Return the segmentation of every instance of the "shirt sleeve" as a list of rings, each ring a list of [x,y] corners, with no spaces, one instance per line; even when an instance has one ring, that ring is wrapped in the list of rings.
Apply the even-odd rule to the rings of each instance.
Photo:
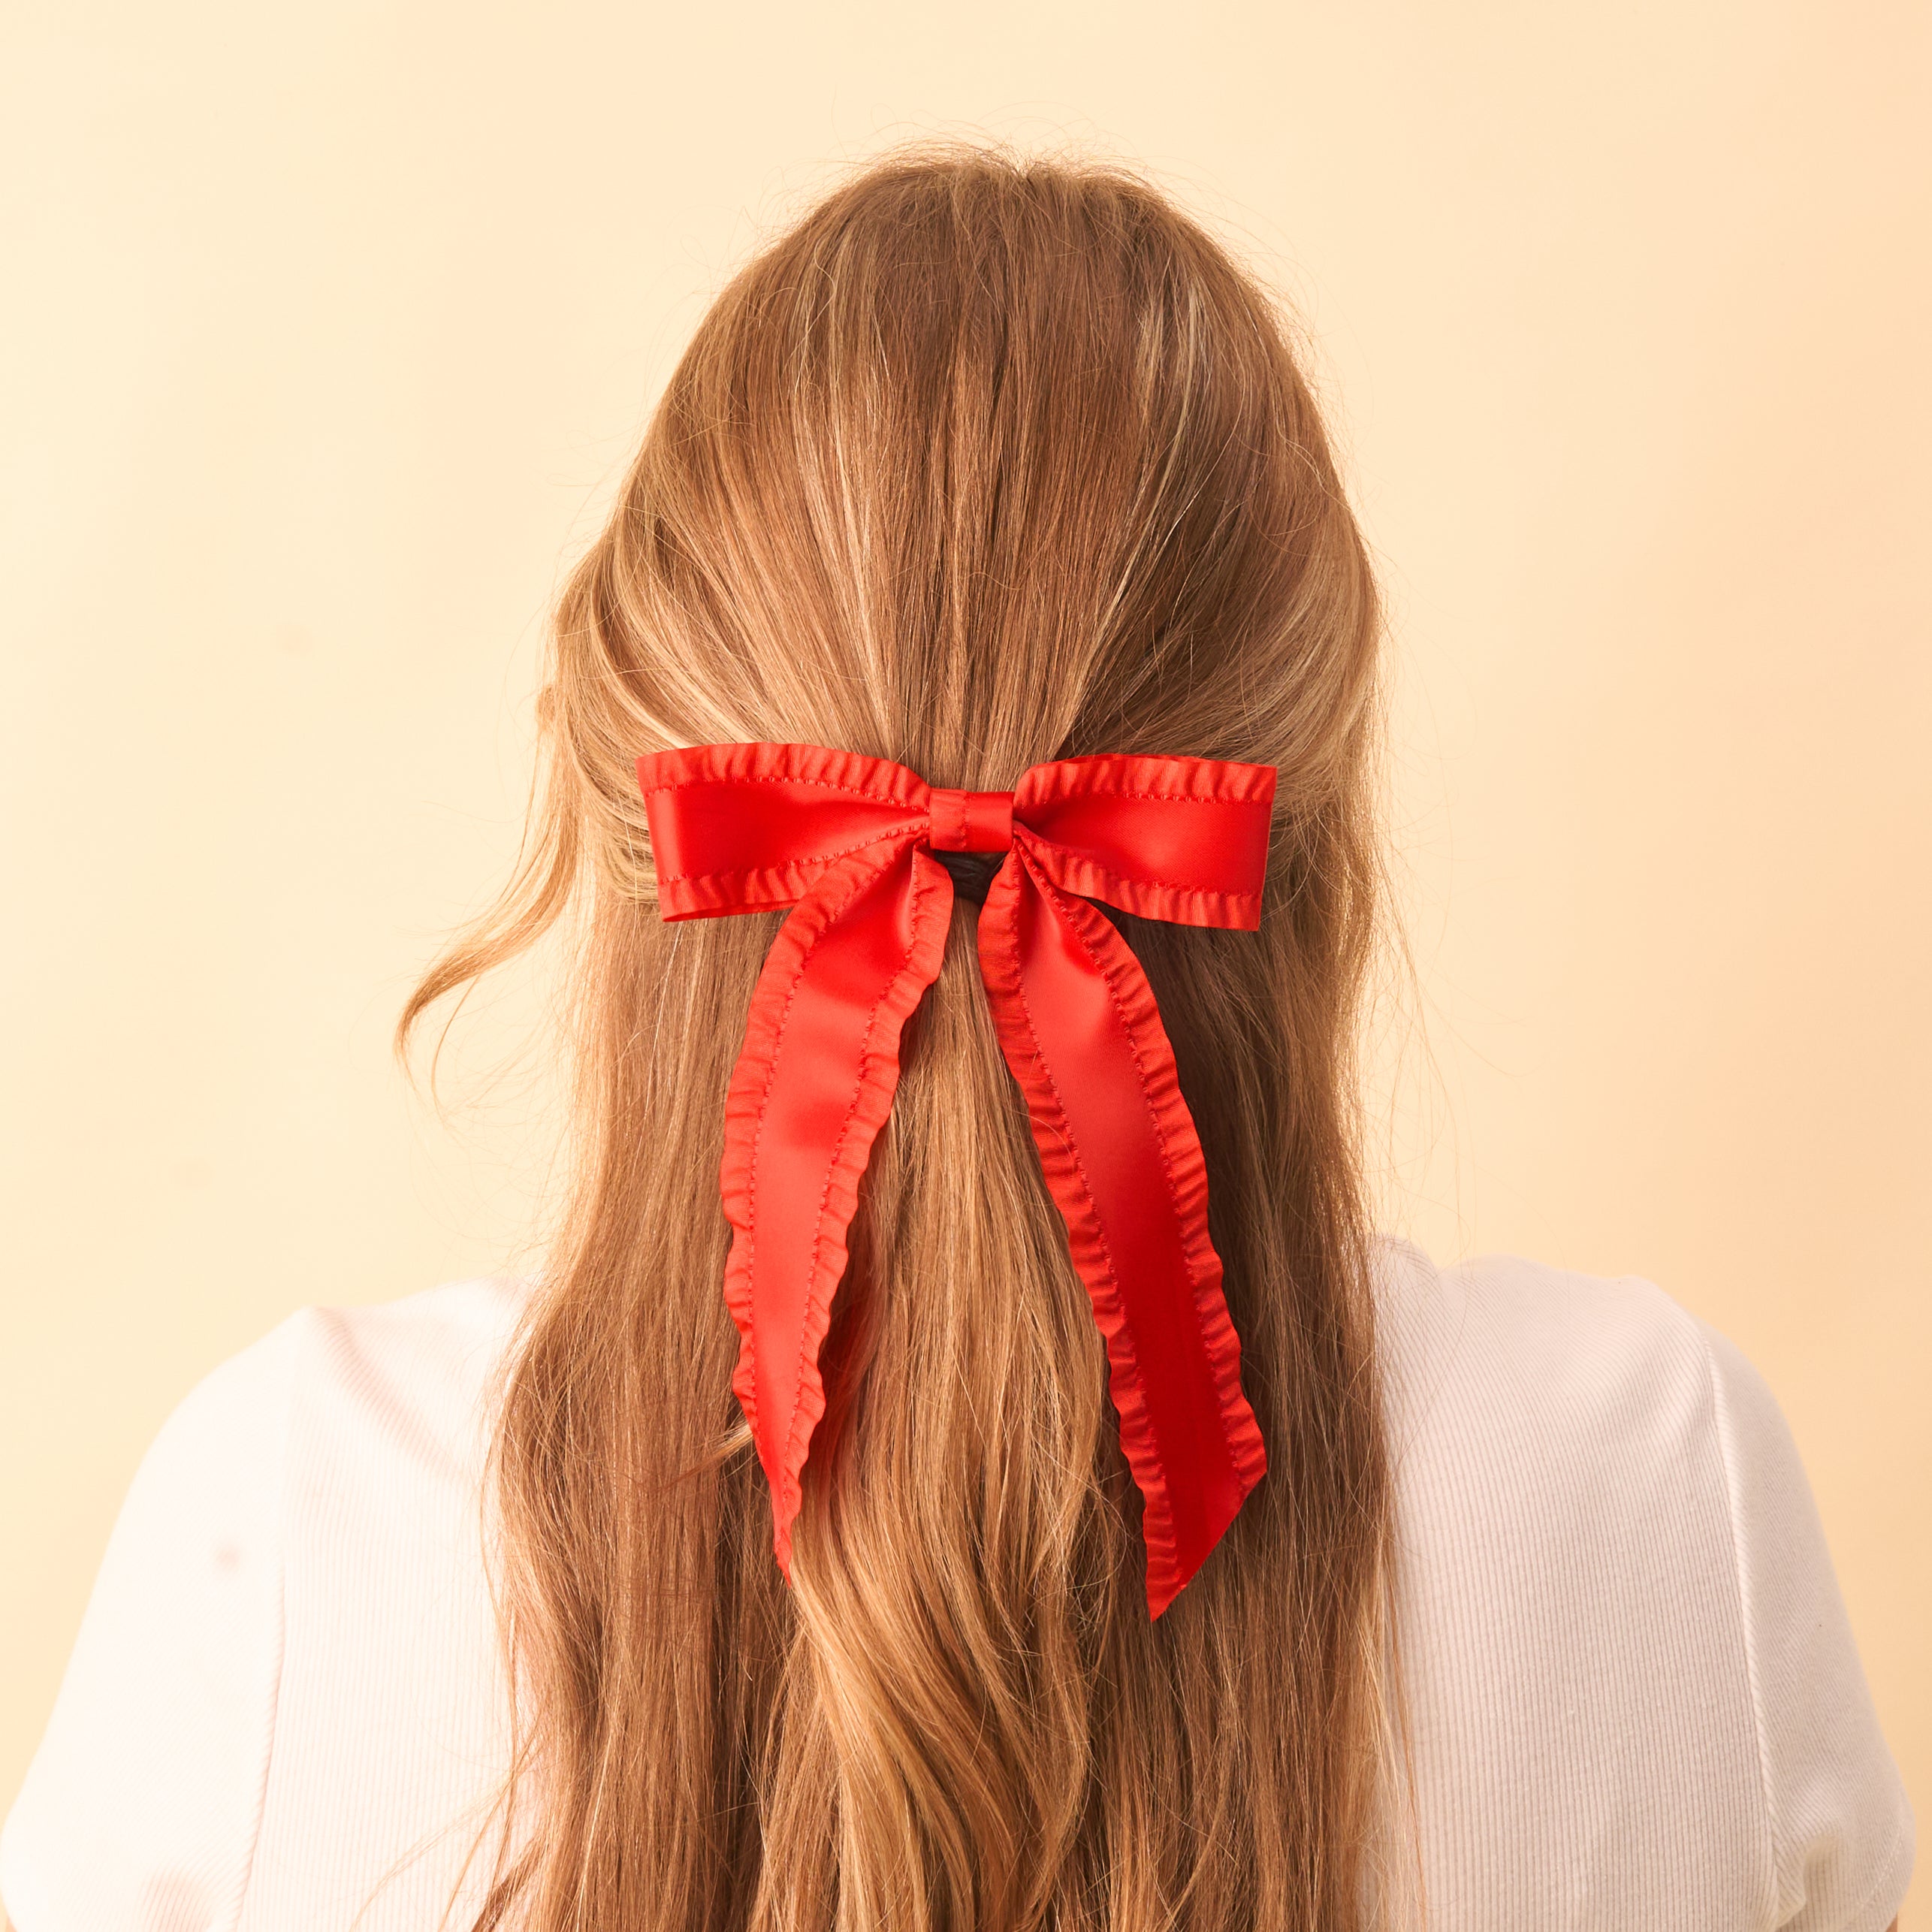
[[[168,1419],[141,1463],[113,1531],[47,1728],[0,1838],[0,1894],[17,1932],[171,1932],[187,1925],[222,1932],[237,1924],[246,1891],[272,1740],[281,1647],[280,1501],[293,1331],[285,1325],[205,1378]]]
[[[1898,1773],[1886,1746],[1861,1668],[1811,1490],[1785,1419],[1764,1382],[1734,1344],[1707,1327],[1719,1429],[1729,1490],[1746,1650],[1775,1867],[1779,1927],[1792,1932],[1885,1932],[1897,1914],[1913,1867],[1914,1822]]]

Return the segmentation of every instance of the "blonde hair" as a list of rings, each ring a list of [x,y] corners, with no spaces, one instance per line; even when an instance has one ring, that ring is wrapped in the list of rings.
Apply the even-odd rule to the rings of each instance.
[[[820,1932],[1337,1929],[1358,1924],[1377,1779],[1389,1499],[1357,1159],[1352,1038],[1376,895],[1368,786],[1379,616],[1370,566],[1278,313],[1226,252],[1146,183],[1118,169],[952,149],[897,155],[850,180],[741,272],[711,308],[670,382],[612,515],[561,597],[543,712],[549,776],[527,862],[494,913],[424,979],[402,1022],[578,911],[581,1161],[567,1221],[509,1375],[494,1469],[523,1728],[511,1802],[522,1818],[481,1920],[559,1932]],[[1280,767],[1268,886],[1258,934],[1179,929],[1112,913],[1152,980],[1208,1161],[1213,1234],[1271,1469],[1203,1570],[1158,1623],[1145,1611],[1134,1492],[1106,1399],[1105,1356],[986,1013],[963,895],[940,977],[907,1029],[903,1082],[873,1157],[826,1354],[833,1404],[811,1448],[789,1590],[774,1564],[764,1482],[729,1392],[738,1339],[720,1294],[727,1233],[717,1192],[723,1097],[755,977],[780,915],[662,925],[634,760],[669,744],[757,739],[816,742],[898,760],[939,786],[1001,790],[1035,762],[1098,751],[1202,755]]]

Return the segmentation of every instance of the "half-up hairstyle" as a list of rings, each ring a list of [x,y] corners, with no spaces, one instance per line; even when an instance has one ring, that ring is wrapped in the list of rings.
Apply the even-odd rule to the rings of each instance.
[[[1357,1163],[1353,1043],[1378,876],[1369,800],[1379,612],[1369,562],[1280,314],[1224,249],[1149,185],[1117,169],[952,149],[895,156],[853,177],[742,270],[711,306],[670,382],[611,517],[560,599],[544,716],[548,775],[526,865],[494,912],[424,980],[403,1021],[573,916],[579,1097],[574,1195],[508,1374],[493,1486],[522,1728],[500,1875],[481,1922],[553,1932],[1338,1932],[1360,1923],[1379,1780],[1390,1499]],[[1269,1472],[1198,1575],[1158,1623],[1145,1607],[1138,1508],[1106,1399],[1106,1357],[988,1016],[974,955],[974,902],[958,898],[942,973],[906,1029],[903,1081],[869,1168],[825,1356],[833,1400],[808,1463],[789,1589],[772,1561],[768,1498],[729,1387],[738,1340],[720,1294],[728,1233],[717,1192],[724,1095],[758,968],[782,914],[662,924],[635,761],[666,746],[753,740],[817,743],[899,761],[938,786],[996,791],[1037,762],[1097,752],[1203,756],[1280,768],[1260,934],[1178,928],[1112,913],[1152,981],[1209,1165],[1212,1227]]]

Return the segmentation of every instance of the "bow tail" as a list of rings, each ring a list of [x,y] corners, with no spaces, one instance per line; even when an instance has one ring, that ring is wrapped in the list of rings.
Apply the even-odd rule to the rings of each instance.
[[[792,1526],[800,1505],[800,1474],[826,1403],[818,1359],[848,1254],[847,1232],[872,1145],[889,1112],[899,1075],[901,1030],[942,962],[953,895],[945,868],[905,842],[881,856],[876,845],[857,852],[821,873],[784,922],[768,954],[750,1005],[744,1041],[727,1094],[721,1185],[733,1240],[726,1269],[725,1297],[741,1339],[733,1387],[749,1424],[771,1492],[775,1555],[789,1580]]]
[[[1067,1224],[1070,1251],[1105,1339],[1123,1450],[1143,1498],[1149,1614],[1158,1617],[1199,1567],[1266,1470],[1265,1447],[1239,1382],[1239,1344],[1223,1296],[1221,1264],[1209,1237],[1205,1164],[1151,987],[1130,947],[1096,907],[1055,887],[1022,846],[1016,846],[991,887],[979,923],[980,959],[1004,1053],[1025,1096],[1047,1185]]]

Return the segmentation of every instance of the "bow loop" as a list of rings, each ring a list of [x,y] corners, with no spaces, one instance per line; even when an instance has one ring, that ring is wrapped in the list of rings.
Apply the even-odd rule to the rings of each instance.
[[[734,1384],[771,1485],[776,1556],[787,1575],[801,1471],[826,1400],[817,1368],[865,1166],[897,1085],[901,1029],[941,964],[953,895],[952,854],[1004,853],[978,921],[980,969],[1004,1057],[1025,1098],[1042,1170],[1105,1340],[1123,1450],[1143,1497],[1149,1614],[1158,1617],[1205,1559],[1266,1468],[1260,1431],[1239,1384],[1239,1352],[1207,1225],[1206,1167],[1152,989],[1130,946],[1088,898],[1148,917],[1245,930],[1257,925],[1275,775],[1273,768],[1187,758],[1097,756],[1032,767],[1010,794],[932,788],[904,766],[820,747],[759,744],[697,747],[639,759],[663,916],[669,920],[794,905],[762,967],[728,1096],[721,1193],[733,1233],[724,1294],[742,1342]]]
[[[1031,848],[1043,871],[1064,891],[1104,901],[1125,911],[1173,922],[1253,930],[1258,924],[1276,771],[1272,766],[1179,757],[1102,755],[1036,765],[1023,775],[1015,792],[1014,821],[1034,836]]]
[[[756,910],[796,903],[822,872],[851,853],[924,833],[929,788],[914,773],[893,763],[820,747],[755,743],[705,746],[649,754],[638,759],[638,774],[651,833],[661,916],[671,920]]]

